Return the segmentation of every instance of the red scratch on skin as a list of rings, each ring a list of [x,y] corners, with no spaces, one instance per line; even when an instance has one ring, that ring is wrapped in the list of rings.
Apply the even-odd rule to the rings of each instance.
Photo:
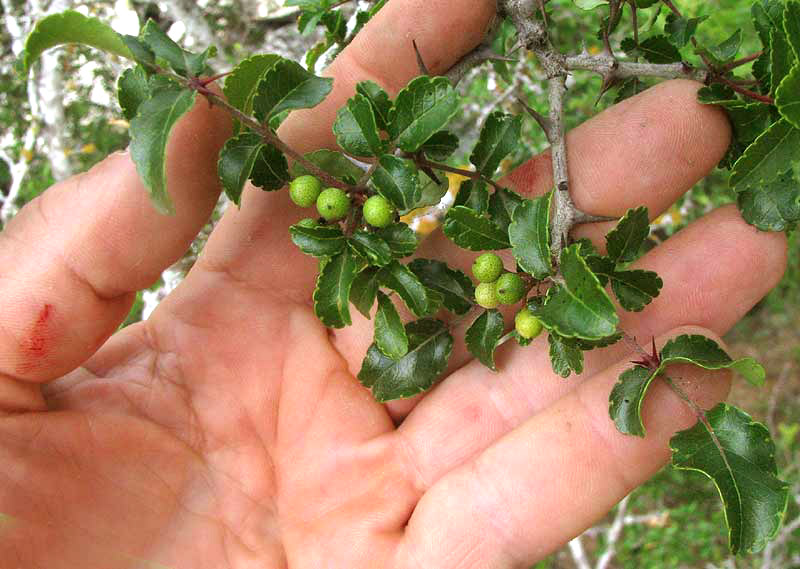
[[[49,320],[51,320],[54,310],[52,304],[45,304],[40,311],[36,320],[34,323],[30,334],[21,346],[24,353],[25,361],[18,367],[17,372],[21,375],[29,373],[41,365],[42,361],[47,355],[49,334],[48,335]]]

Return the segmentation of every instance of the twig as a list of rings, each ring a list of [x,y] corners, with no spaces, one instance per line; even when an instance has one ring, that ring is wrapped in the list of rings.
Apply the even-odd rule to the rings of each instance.
[[[595,566],[595,569],[606,569],[611,562],[616,553],[616,545],[619,540],[625,525],[625,516],[630,498],[630,494],[620,501],[613,521],[607,533],[606,540],[606,548]]]
[[[703,82],[707,81],[709,74],[707,70],[695,68],[685,63],[658,64],[620,61],[613,57],[603,54],[595,55],[580,54],[566,57],[565,63],[568,70],[582,70],[589,71],[599,74],[605,78],[624,79],[636,77],[653,77],[667,79],[685,78]]]

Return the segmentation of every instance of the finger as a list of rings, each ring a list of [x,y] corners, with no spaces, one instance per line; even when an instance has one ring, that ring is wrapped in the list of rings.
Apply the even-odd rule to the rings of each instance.
[[[229,128],[229,117],[202,101],[176,125],[168,147],[167,182],[177,213],[173,216],[160,215],[151,204],[128,153],[113,154],[90,171],[55,186],[27,205],[0,235],[0,285],[5,305],[0,320],[0,377],[40,383],[63,375],[83,363],[116,329],[129,310],[136,291],[154,283],[163,269],[180,257],[207,220],[217,200],[219,190],[216,172],[216,156]]]
[[[646,204],[653,216],[666,209],[681,195],[711,171],[726,151],[730,132],[728,121],[718,109],[696,103],[696,91],[700,84],[687,81],[670,81],[656,86],[601,113],[569,133],[568,142],[572,194],[577,206],[593,214],[620,215],[628,208]],[[506,179],[520,192],[527,197],[548,192],[553,182],[549,153],[534,158]],[[351,371],[358,372],[364,354],[372,339],[372,328],[369,322],[355,314],[355,326],[336,333],[337,346],[349,362]],[[424,258],[440,259],[470,275],[470,266],[477,255],[457,247],[439,231],[424,242],[418,254]],[[449,370],[457,369],[472,358],[462,342],[456,342]],[[455,337],[461,337],[471,322],[466,321],[454,330]],[[506,267],[512,269],[515,264],[508,251],[504,253]]]
[[[588,377],[621,359],[631,350],[625,341],[607,349],[587,352],[584,375],[564,380],[551,371],[548,340],[543,335],[525,349],[510,343],[498,350],[497,361],[501,374],[492,374],[475,360],[449,377],[422,401],[398,430],[416,459],[416,471],[430,485],[453,468],[469,460],[501,436],[568,393]],[[716,211],[696,222],[649,253],[635,267],[658,271],[665,283],[661,295],[641,313],[623,313],[620,328],[644,344],[674,328],[689,323],[705,327],[720,335],[725,333],[780,280],[786,261],[786,241],[782,234],[758,232],[743,221],[733,206]]]
[[[608,416],[608,395],[620,373],[631,365],[621,362],[586,382],[544,411],[530,419],[468,463],[449,474],[423,496],[408,524],[403,550],[414,551],[418,566],[479,568],[486,569],[528,565],[544,557],[598,521],[621,499],[657,472],[668,461],[669,440],[676,430],[687,428],[696,422],[695,414],[661,381],[653,382],[643,408],[643,416],[648,435],[644,438],[622,435]],[[705,409],[726,396],[729,387],[729,372],[716,374],[688,366],[669,368],[671,376]],[[686,333],[711,333],[693,328],[674,331],[670,336]]]
[[[323,74],[334,78],[333,90],[323,103],[311,110],[293,112],[279,129],[279,136],[293,148],[301,152],[335,147],[332,126],[337,111],[354,92],[356,82],[370,79],[394,94],[420,72],[411,40],[415,40],[432,74],[442,73],[480,42],[495,10],[495,2],[488,0],[395,0],[386,4]],[[302,218],[316,216],[316,210],[298,208],[290,200],[287,191],[268,193],[252,188],[245,192],[241,209],[231,208],[209,241],[200,267],[234,273],[238,282],[261,283],[266,279],[280,284],[280,291],[298,301],[307,302],[314,285],[317,262],[301,253],[289,240],[287,226]]]

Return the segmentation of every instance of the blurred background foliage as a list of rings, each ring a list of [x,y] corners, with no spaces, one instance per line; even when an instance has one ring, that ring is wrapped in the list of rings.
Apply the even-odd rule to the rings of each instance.
[[[151,17],[175,39],[190,47],[215,43],[221,50],[211,65],[223,72],[248,53],[275,52],[299,61],[325,34],[320,27],[303,36],[297,32],[295,8],[283,7],[283,0],[113,0],[85,2],[74,0],[0,0],[0,210],[0,224],[6,224],[21,207],[59,180],[90,168],[108,154],[127,147],[129,125],[121,119],[113,88],[124,63],[77,46],[50,52],[27,81],[17,75],[12,67],[33,22],[45,14],[71,8],[106,19],[123,33],[136,33],[140,24]],[[763,360],[768,370],[768,386],[759,391],[737,383],[732,396],[769,425],[778,443],[779,462],[784,477],[794,484],[794,497],[787,518],[791,525],[778,542],[762,554],[735,560],[728,555],[722,510],[712,488],[701,476],[667,469],[634,493],[602,523],[575,540],[567,548],[538,564],[537,568],[607,569],[612,568],[743,568],[764,569],[800,567],[800,381],[800,309],[800,239],[792,233],[789,269],[781,283],[726,338],[735,356],[751,355]],[[460,85],[465,105],[453,128],[464,143],[451,162],[465,166],[480,123],[497,107],[513,113],[525,113],[517,98],[545,113],[544,83],[533,61],[499,62],[471,72]],[[741,0],[680,0],[678,4],[688,16],[709,15],[697,34],[704,43],[719,43],[740,27],[744,31],[743,55],[757,51],[757,40],[750,21],[750,2]],[[656,222],[653,233],[654,246],[717,206],[734,201],[725,170],[717,170],[698,184]],[[601,52],[603,44],[596,31],[604,9],[584,13],[568,0],[551,0],[548,5],[552,21],[554,42],[565,52]],[[168,270],[150,289],[141,292],[124,326],[146,317],[192,266],[214,224],[228,205],[222,198],[212,220],[182,260]],[[602,85],[600,78],[582,73],[570,78],[566,118],[573,127],[615,102],[615,88],[599,97]],[[507,172],[547,146],[535,121],[526,120],[519,148],[503,165]],[[657,4],[638,13],[641,37],[661,32],[666,14]],[[631,31],[630,15],[628,11],[611,41],[616,48]],[[503,27],[494,45],[511,49],[514,39],[511,27]],[[345,15],[353,14],[353,5],[342,5]],[[327,63],[323,55],[316,67]]]

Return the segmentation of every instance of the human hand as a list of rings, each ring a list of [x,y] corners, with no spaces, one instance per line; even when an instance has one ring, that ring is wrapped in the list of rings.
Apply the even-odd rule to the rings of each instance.
[[[179,257],[208,218],[217,197],[216,154],[231,129],[226,115],[202,102],[179,125],[169,149],[169,186],[179,215],[165,218],[154,211],[127,155],[114,155],[90,172],[53,188],[27,207],[0,235],[0,284],[5,302],[0,331],[0,512],[0,557],[12,567],[53,569],[157,567],[181,568],[483,569],[527,567],[602,517],[616,502],[664,465],[670,434],[693,423],[692,413],[669,391],[655,384],[645,405],[646,439],[621,436],[607,416],[607,395],[630,356],[624,344],[587,354],[587,373],[566,383],[552,374],[544,340],[525,350],[500,349],[501,374],[490,374],[456,346],[447,378],[425,398],[379,406],[354,377],[372,335],[370,322],[358,319],[352,328],[329,333],[315,318],[309,303],[316,264],[296,250],[288,238],[287,225],[306,215],[292,206],[287,195],[248,191],[241,209],[226,213],[187,279],[148,320],[111,336],[129,309],[135,291],[152,283],[164,268]],[[569,136],[574,199],[585,212],[610,215],[644,203],[656,216],[713,167],[725,151],[730,131],[721,112],[695,103],[695,84],[678,81],[661,85],[594,118]],[[674,336],[687,323],[720,336],[779,280],[786,259],[783,235],[759,233],[740,220],[734,208],[723,208],[705,217],[645,256],[638,264],[660,273],[666,284],[660,296],[643,312],[623,315],[621,327],[639,338]],[[279,134],[301,152],[334,144],[330,128],[335,112],[360,80],[373,79],[396,93],[418,70],[410,39],[415,38],[433,72],[444,71],[479,41],[495,2],[467,0],[391,1],[328,71],[336,79],[334,93],[318,109],[294,113]],[[692,370],[680,374],[697,400],[707,407],[726,393],[727,376]],[[528,195],[546,191],[551,184],[549,159],[542,155],[509,177],[509,182]],[[466,269],[474,258],[434,234],[420,252]],[[600,228],[582,230],[599,239]]]

